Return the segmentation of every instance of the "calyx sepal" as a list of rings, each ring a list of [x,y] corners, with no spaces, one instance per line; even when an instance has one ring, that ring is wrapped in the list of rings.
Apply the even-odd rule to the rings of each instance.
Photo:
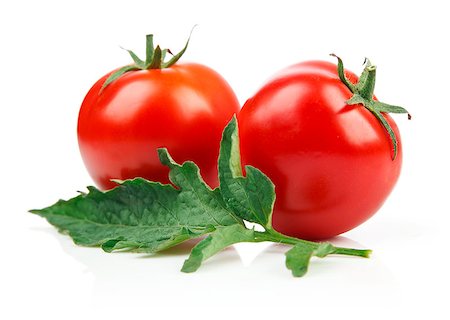
[[[342,59],[334,54],[330,55],[338,59],[338,74],[340,79],[354,95],[350,99],[345,102],[349,105],[354,105],[361,104],[374,115],[389,135],[393,147],[392,161],[396,158],[398,151],[398,141],[394,131],[382,113],[405,113],[408,115],[408,119],[411,119],[411,115],[405,108],[398,106],[387,104],[373,99],[376,75],[376,66],[372,65],[369,59],[366,58],[364,64],[366,64],[357,84],[352,83],[345,75]]]
[[[132,50],[121,48],[128,52],[134,63],[123,67],[112,73],[106,80],[103,84],[100,93],[106,87],[127,72],[139,70],[162,69],[171,67],[173,65],[180,59],[187,49],[195,25],[192,29],[187,41],[185,45],[181,51],[176,54],[173,54],[170,49],[163,49],[158,45],[154,48],[153,38],[153,34],[146,35],[146,56],[145,60],[140,59]],[[171,58],[166,61],[167,54],[171,55]]]

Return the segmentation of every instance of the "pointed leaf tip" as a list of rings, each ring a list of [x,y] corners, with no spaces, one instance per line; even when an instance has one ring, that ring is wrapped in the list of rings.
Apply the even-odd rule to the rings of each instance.
[[[193,31],[197,25],[194,25],[190,33],[185,45],[182,50],[175,55],[167,62],[163,62],[162,65],[163,68],[168,68],[176,63],[183,55],[187,49],[192,35]]]
[[[329,54],[337,59],[338,61],[337,69],[338,71],[338,75],[342,83],[347,86],[348,89],[353,93],[355,93],[356,89],[354,84],[346,77],[343,63],[342,59],[338,56],[335,53]]]
[[[238,125],[236,116],[233,117],[225,128],[223,133],[218,162],[220,187],[221,192],[227,206],[231,210],[239,217],[248,221],[258,223],[267,230],[272,229],[271,222],[273,207],[275,199],[275,192],[273,183],[266,175],[259,170],[250,166],[246,166],[246,176],[244,176],[241,163],[239,141]]]
[[[158,151],[158,156],[161,163],[162,164],[168,166],[173,162],[173,160],[170,155],[167,148],[158,148],[157,153]]]
[[[145,65],[144,61],[139,58],[132,50],[129,50],[122,47],[119,47],[122,49],[128,52],[130,56],[131,57],[135,64],[139,69],[143,69]]]
[[[138,70],[140,69],[135,65],[127,65],[129,66],[125,66],[112,73],[106,80],[102,86],[99,92],[100,95],[106,87],[113,82],[119,78],[126,73],[131,71]]]

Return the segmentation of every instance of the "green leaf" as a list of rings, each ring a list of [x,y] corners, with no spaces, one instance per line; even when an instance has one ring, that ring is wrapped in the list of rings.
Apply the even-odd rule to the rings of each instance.
[[[191,30],[190,34],[186,43],[182,50],[171,58],[168,62],[163,62],[162,65],[163,68],[168,68],[176,63],[183,55],[187,49],[189,44],[192,33],[196,25],[194,25],[194,26]]]
[[[363,105],[368,101],[366,100],[358,94],[354,94],[350,99],[345,102],[349,105],[363,104]]]
[[[87,246],[99,246],[106,252],[117,250],[152,253],[166,249],[189,239],[209,235],[195,246],[182,268],[182,272],[194,272],[199,268],[202,262],[230,245],[240,242],[252,242],[271,241],[295,246],[286,255],[286,264],[296,277],[305,274],[312,256],[323,257],[331,253],[354,256],[368,257],[371,251],[365,250],[335,247],[329,244],[320,244],[283,235],[272,229],[271,220],[273,205],[275,200],[274,185],[261,171],[250,166],[246,166],[246,177],[243,176],[240,159],[237,120],[234,116],[223,132],[219,160],[219,175],[221,186],[213,190],[202,180],[198,166],[189,160],[181,165],[173,160],[165,148],[158,149],[158,153],[161,163],[169,167],[169,177],[173,185],[157,183],[140,178],[124,181],[114,180],[119,186],[104,193],[93,187],[88,187],[88,192],[79,195],[67,201],[61,200],[49,207],[31,212],[43,217],[62,232],[71,236],[76,244]],[[265,232],[260,232],[246,228],[242,219],[260,224],[265,227]]]
[[[255,231],[252,229],[247,229],[241,225],[231,225],[233,226],[219,227],[211,234],[200,242],[193,248],[189,257],[184,263],[181,271],[186,273],[195,272],[200,267],[202,262],[231,245],[240,242],[256,242],[255,235]]]
[[[144,61],[139,58],[132,50],[127,50],[129,49],[122,48],[122,49],[127,51],[131,57],[135,64],[139,69],[143,69],[145,68],[145,64]]]
[[[140,70],[139,69],[137,66],[133,65],[127,65],[129,66],[125,66],[112,73],[106,80],[102,86],[100,93],[101,93],[104,88],[117,79],[127,72],[136,70]]]
[[[300,277],[306,274],[311,258],[314,256],[322,258],[328,255],[336,252],[336,248],[329,243],[321,243],[315,248],[312,246],[307,245],[303,243],[299,243],[286,252],[286,267],[292,271],[293,276]]]
[[[332,56],[338,59],[338,67],[337,69],[340,80],[346,85],[349,90],[353,93],[355,92],[355,85],[346,77],[343,63],[342,59],[338,56],[334,54],[329,54]]]
[[[273,207],[275,199],[275,187],[268,177],[259,170],[251,166],[245,166],[246,175],[244,178],[241,165],[239,144],[238,127],[235,115],[224,130],[221,144],[218,164],[219,172],[220,187],[222,195],[227,205],[236,215],[245,220],[257,223],[268,229],[272,229],[271,222]]]
[[[405,108],[398,106],[392,105],[384,103],[378,101],[374,101],[373,103],[373,107],[376,111],[388,113],[399,113],[397,114],[407,113],[410,119],[410,117],[409,113]]]
[[[155,48],[155,49],[153,53],[152,59],[147,69],[161,69],[162,63],[162,51],[159,45]]]
[[[161,61],[164,61],[166,57],[166,55],[169,54],[167,53],[172,54],[170,50],[171,49],[163,49],[161,53]]]
[[[375,110],[369,109],[375,116],[387,132],[388,133],[391,140],[392,145],[393,149],[393,154],[392,158],[395,159],[397,155],[398,151],[398,142],[395,133],[390,125],[385,118],[379,111]]]
[[[198,167],[193,162],[185,162],[182,166],[173,161],[166,149],[160,149],[159,154],[162,163],[170,166],[170,179],[176,187],[155,182],[151,182],[140,178],[125,181],[117,187],[104,193],[93,187],[88,188],[89,192],[78,196],[67,201],[60,200],[56,204],[43,209],[30,211],[45,218],[62,232],[66,233],[71,236],[76,244],[87,246],[100,246],[107,252],[120,249],[138,252],[156,252],[170,247],[189,239],[195,238],[206,234],[221,226],[242,225],[242,220],[236,217],[225,205],[218,189],[212,190],[206,185],[200,176]]]

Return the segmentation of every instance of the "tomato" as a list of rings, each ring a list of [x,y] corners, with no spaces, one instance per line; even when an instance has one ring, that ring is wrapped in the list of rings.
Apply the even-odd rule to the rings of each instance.
[[[217,169],[217,160],[222,130],[233,114],[239,111],[240,105],[231,87],[218,73],[206,66],[194,63],[164,63],[164,52],[157,48],[153,49],[152,39],[147,38],[149,48],[158,61],[154,65],[154,69],[144,65],[124,67],[128,72],[115,71],[106,75],[96,82],[87,94],[81,106],[78,121],[78,141],[81,154],[88,171],[97,185],[102,189],[109,189],[116,185],[111,179],[126,179],[140,177],[168,184],[168,168],[160,164],[157,154],[157,148],[166,147],[177,162],[192,160],[198,165],[206,182],[213,187],[218,186]],[[181,52],[174,60],[178,60]],[[114,73],[117,78],[112,80]]]
[[[273,227],[281,233],[305,239],[316,240],[330,238],[356,227],[374,214],[381,206],[392,190],[399,176],[403,157],[399,132],[394,120],[383,111],[383,116],[395,136],[395,159],[393,159],[393,143],[386,129],[369,109],[360,104],[349,105],[347,101],[354,95],[340,78],[335,64],[322,61],[310,61],[293,65],[275,75],[251,98],[244,105],[238,116],[243,164],[257,167],[274,182],[277,199],[274,206]],[[358,81],[358,76],[348,71],[344,71],[350,86]],[[395,112],[408,112],[400,107],[385,105]]]

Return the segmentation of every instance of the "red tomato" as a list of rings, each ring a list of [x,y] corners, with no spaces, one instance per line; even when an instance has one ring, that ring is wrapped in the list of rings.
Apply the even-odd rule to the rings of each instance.
[[[78,138],[81,155],[90,174],[97,185],[102,189],[108,189],[115,186],[111,179],[125,179],[139,177],[168,184],[168,168],[160,164],[157,154],[157,148],[166,147],[177,162],[192,160],[199,166],[203,177],[210,186],[214,187],[218,186],[217,169],[217,160],[222,130],[233,114],[239,111],[240,105],[230,86],[218,73],[203,65],[192,63],[178,63],[166,68],[129,71],[101,89],[110,74],[104,76],[90,89],[81,106],[78,122]]]
[[[332,237],[354,228],[372,216],[381,206],[393,188],[399,176],[402,162],[402,151],[399,132],[395,123],[389,115],[382,113],[397,137],[397,156],[392,160],[392,144],[388,134],[374,115],[360,104],[350,106],[345,102],[354,95],[338,76],[336,65],[328,62],[312,61],[292,66],[275,75],[250,99],[246,102],[238,116],[240,131],[242,162],[257,167],[273,181],[277,195],[273,217],[273,227],[281,233],[305,239],[318,240]],[[359,78],[346,70],[346,75],[353,84]]]

